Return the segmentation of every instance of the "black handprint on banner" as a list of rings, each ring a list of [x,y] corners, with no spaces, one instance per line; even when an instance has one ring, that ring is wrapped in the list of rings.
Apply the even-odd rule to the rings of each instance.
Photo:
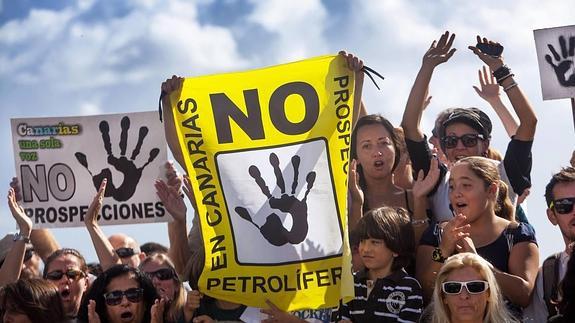
[[[107,179],[107,185],[104,197],[112,197],[117,201],[125,201],[132,197],[135,192],[144,168],[156,158],[159,153],[159,149],[155,148],[151,149],[147,162],[139,168],[135,166],[134,159],[139,155],[141,147],[145,138],[148,133],[148,128],[145,126],[140,127],[138,139],[137,143],[129,159],[125,157],[128,135],[128,131],[130,127],[130,120],[126,115],[121,121],[120,149],[121,157],[118,158],[113,155],[109,132],[110,128],[108,122],[104,120],[100,122],[99,127],[106,152],[107,152],[107,162],[125,176],[123,182],[118,188],[114,185],[111,172],[109,168],[103,168],[99,174],[93,175],[88,166],[86,155],[81,152],[76,152],[75,155],[80,164],[84,166],[92,176],[93,183],[96,189],[98,189],[103,179]]]
[[[554,64],[551,55],[546,55],[545,58],[548,63],[552,66],[556,74],[558,80],[561,85],[567,87],[575,86],[575,69],[567,79],[566,75],[565,75],[568,71],[574,64],[575,54],[575,36],[569,36],[569,44],[568,46],[564,36],[560,36],[559,41],[562,57],[558,54],[554,47],[550,44],[547,45],[553,56],[558,63],[557,65]]]
[[[308,232],[308,224],[307,220],[308,214],[306,199],[315,181],[316,175],[315,171],[310,171],[306,177],[307,185],[305,195],[301,201],[295,196],[298,184],[300,157],[296,155],[292,157],[291,161],[294,172],[294,176],[290,194],[285,193],[285,184],[282,172],[279,166],[279,159],[275,153],[271,153],[269,159],[274,171],[277,186],[281,189],[281,195],[279,198],[272,196],[269,189],[261,175],[260,171],[257,167],[253,165],[249,167],[249,173],[251,177],[255,179],[256,183],[267,198],[271,208],[291,215],[294,222],[290,231],[283,227],[282,221],[276,213],[272,213],[266,218],[266,222],[261,227],[254,223],[247,209],[243,207],[236,207],[235,210],[238,215],[251,223],[259,229],[263,237],[271,244],[277,246],[281,246],[288,243],[293,244],[298,244],[305,240]]]

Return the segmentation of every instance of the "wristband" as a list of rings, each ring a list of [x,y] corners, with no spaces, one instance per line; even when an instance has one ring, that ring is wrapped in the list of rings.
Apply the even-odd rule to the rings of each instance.
[[[506,92],[511,89],[517,86],[518,84],[515,82],[514,82],[508,86],[504,88],[505,93]]]
[[[19,241],[23,241],[27,244],[28,243],[30,243],[30,238],[23,235],[19,232],[15,234],[14,233],[13,240],[15,242]]]
[[[438,247],[437,247],[433,250],[432,255],[432,260],[436,262],[443,263],[444,263],[446,259],[442,254],[441,249]]]

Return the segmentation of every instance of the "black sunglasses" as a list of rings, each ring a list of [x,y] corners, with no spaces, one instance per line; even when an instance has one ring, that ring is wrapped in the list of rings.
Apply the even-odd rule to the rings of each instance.
[[[132,303],[137,303],[141,301],[143,297],[143,288],[131,288],[124,291],[117,290],[109,292],[103,295],[105,300],[106,304],[110,306],[114,306],[120,304],[124,295],[125,295],[128,301]]]
[[[568,197],[570,198],[565,198],[559,199],[552,201],[549,207],[554,210],[559,214],[568,214],[572,212],[574,207],[575,201],[575,197]]]
[[[463,282],[453,281],[442,282],[442,290],[445,294],[452,295],[456,295],[461,293],[463,285],[465,287],[469,294],[479,294],[484,292],[487,290],[489,285],[487,281],[477,280],[472,281]]]
[[[145,272],[145,276],[146,274],[151,280],[155,277],[160,280],[169,280],[173,279],[177,276],[176,275],[173,269],[169,268],[163,268],[153,272]]]
[[[115,251],[120,258],[126,258],[131,257],[135,255],[135,252],[133,248],[128,248],[122,247],[124,248],[119,248],[115,250]]]
[[[49,280],[56,281],[60,280],[64,275],[69,279],[76,280],[80,278],[85,276],[85,275],[82,271],[71,269],[68,270],[64,272],[60,270],[55,271],[48,273],[47,273],[45,278]]]
[[[443,143],[444,143],[445,147],[451,149],[456,147],[459,140],[461,140],[461,141],[465,147],[469,148],[474,147],[477,145],[479,139],[484,140],[484,136],[480,134],[466,134],[460,137],[452,135],[446,136],[442,139]]]

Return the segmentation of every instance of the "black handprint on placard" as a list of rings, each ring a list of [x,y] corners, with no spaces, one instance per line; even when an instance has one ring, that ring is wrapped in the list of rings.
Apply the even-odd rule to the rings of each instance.
[[[307,220],[308,214],[306,199],[315,181],[316,174],[313,170],[309,172],[306,177],[307,185],[305,195],[301,201],[295,196],[298,184],[300,157],[296,155],[292,157],[291,161],[294,172],[294,176],[290,194],[285,193],[285,184],[281,170],[279,166],[279,159],[275,153],[271,153],[269,159],[274,171],[277,186],[281,189],[281,195],[279,198],[272,196],[269,189],[261,175],[260,170],[254,165],[250,166],[248,171],[251,177],[255,179],[256,183],[267,198],[271,208],[291,215],[294,222],[290,231],[283,227],[282,221],[276,213],[272,213],[266,218],[266,222],[261,227],[253,222],[248,210],[243,207],[236,207],[235,210],[238,215],[258,228],[263,237],[271,244],[275,246],[281,246],[288,243],[293,244],[298,244],[305,240],[308,232],[308,224]]]
[[[148,133],[148,128],[145,126],[140,127],[138,139],[137,143],[129,159],[125,157],[128,135],[128,131],[130,127],[130,120],[126,115],[121,121],[120,149],[121,157],[118,158],[113,155],[109,132],[110,128],[108,122],[104,120],[100,122],[99,128],[107,155],[107,163],[124,175],[124,179],[121,185],[117,187],[113,184],[112,174],[109,168],[103,168],[99,174],[93,175],[88,166],[86,155],[81,152],[76,152],[75,155],[80,164],[84,166],[92,176],[93,183],[96,189],[98,189],[103,179],[107,179],[107,185],[105,193],[105,197],[112,197],[117,201],[125,201],[132,197],[135,192],[144,168],[156,158],[159,153],[159,149],[155,148],[151,149],[147,162],[139,168],[135,166],[134,159],[139,155],[141,147],[145,138]]]
[[[562,56],[560,56],[552,45],[550,44],[547,45],[553,56],[558,63],[558,65],[554,64],[551,55],[546,55],[545,58],[548,63],[552,66],[556,74],[558,80],[561,85],[567,87],[575,86],[575,71],[573,71],[569,77],[565,75],[568,71],[574,64],[575,54],[575,36],[569,36],[569,44],[568,46],[564,36],[559,36],[559,42]]]

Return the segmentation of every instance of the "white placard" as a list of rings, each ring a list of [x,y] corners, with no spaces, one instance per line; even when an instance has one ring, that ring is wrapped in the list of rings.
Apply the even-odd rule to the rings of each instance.
[[[534,34],[542,88],[542,92],[543,100],[570,98],[575,97],[575,25],[534,30]]]
[[[11,125],[16,171],[21,186],[23,199],[22,203],[27,215],[31,217],[35,228],[66,227],[83,226],[83,218],[104,177],[108,180],[103,206],[100,214],[99,225],[162,222],[171,220],[155,193],[154,182],[161,174],[162,167],[167,159],[166,144],[163,127],[158,119],[157,112],[130,113],[74,117],[27,118],[11,119]]]

